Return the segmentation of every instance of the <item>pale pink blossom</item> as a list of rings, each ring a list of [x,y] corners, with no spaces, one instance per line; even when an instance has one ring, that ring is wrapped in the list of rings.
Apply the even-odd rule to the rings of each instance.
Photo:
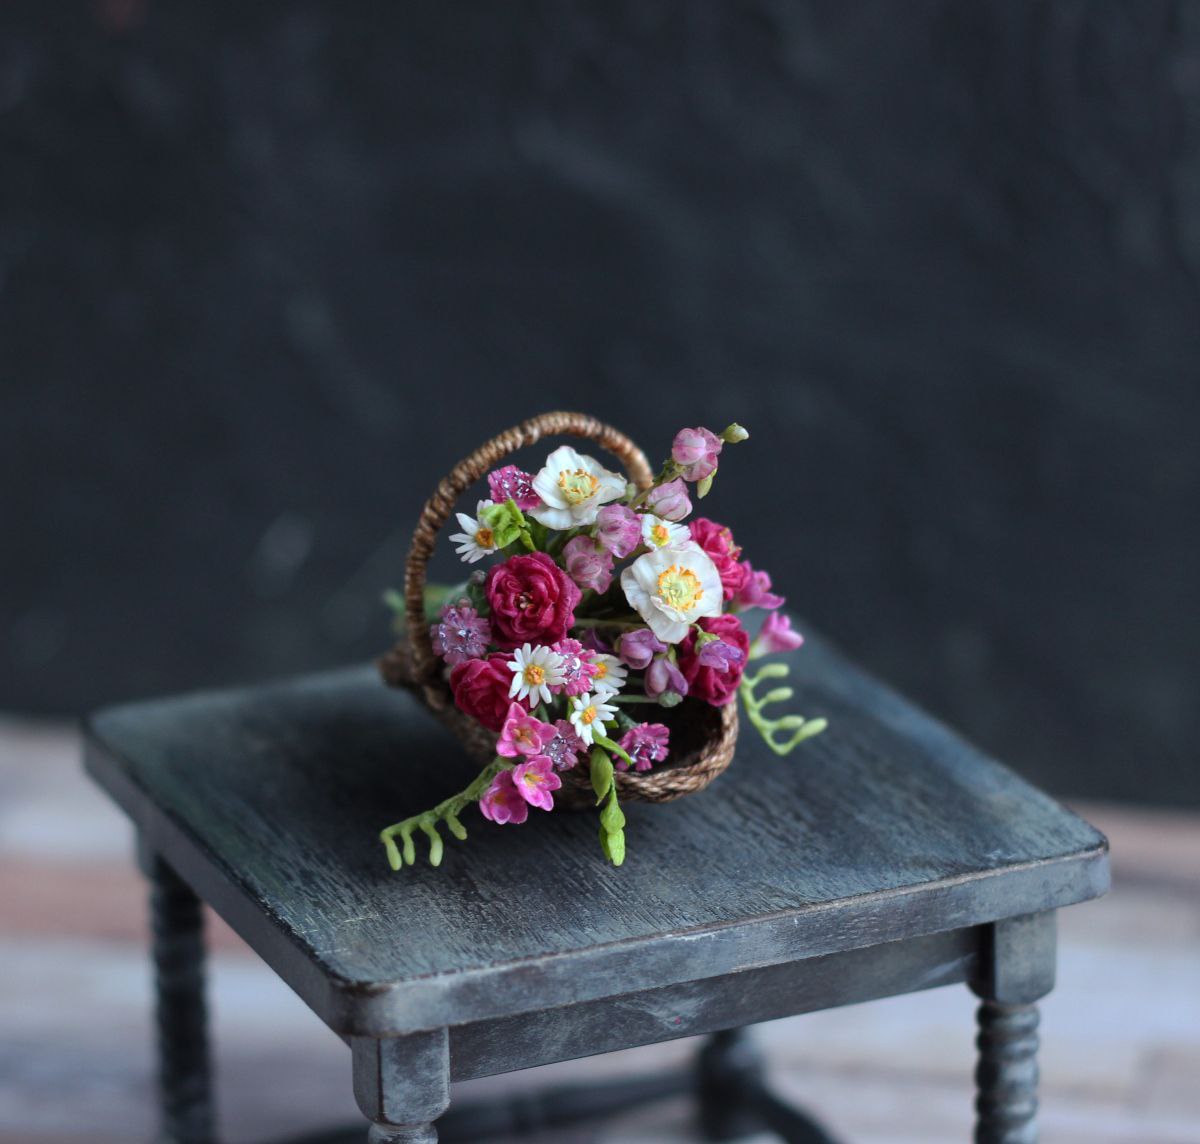
[[[596,541],[607,551],[617,558],[624,558],[634,551],[641,539],[641,523],[639,517],[629,508],[623,505],[615,504],[606,506],[598,512],[594,532]]]
[[[732,600],[732,607],[740,609],[759,607],[770,610],[782,606],[785,602],[785,598],[771,592],[771,579],[768,573],[754,569],[748,560],[740,563],[745,576],[742,585],[735,593]]]
[[[772,612],[765,620],[751,649],[751,656],[755,657],[763,655],[791,651],[801,646],[804,641],[802,635],[792,628],[789,616],[780,612]]]
[[[681,478],[676,479],[656,487],[649,493],[645,504],[648,512],[669,521],[679,522],[685,519],[692,510],[692,504],[687,492],[686,484]]]

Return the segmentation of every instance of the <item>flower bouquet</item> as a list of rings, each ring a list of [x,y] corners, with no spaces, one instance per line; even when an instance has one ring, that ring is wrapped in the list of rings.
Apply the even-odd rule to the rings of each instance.
[[[607,859],[620,866],[625,853],[623,801],[666,801],[701,789],[730,765],[738,729],[736,699],[773,751],[782,756],[824,729],[826,720],[767,716],[764,707],[792,697],[787,686],[758,693],[759,684],[786,676],[786,665],[775,663],[748,674],[749,661],[801,645],[766,574],[743,560],[729,528],[693,513],[693,501],[709,494],[723,448],[749,436],[735,423],[718,435],[704,428],[682,429],[674,438],[671,454],[655,477],[642,452],[626,436],[586,415],[550,412],[501,434],[452,469],[426,504],[415,532],[406,570],[404,597],[388,595],[405,635],[379,663],[386,682],[412,689],[484,765],[474,781],[436,806],[385,828],[380,835],[393,870],[415,863],[417,833],[426,836],[433,866],[443,858],[442,825],[459,840],[467,836],[459,816],[472,802],[495,824],[524,824],[531,810],[599,808],[600,842]],[[435,590],[425,583],[428,559],[461,494],[486,474],[490,493],[471,513],[456,513],[459,531],[448,537],[465,564],[493,561],[455,589]],[[624,475],[567,445],[554,449],[536,474],[500,463],[512,452],[548,436],[572,436],[594,441],[623,463]],[[757,607],[768,613],[754,639],[743,626],[740,614]]]

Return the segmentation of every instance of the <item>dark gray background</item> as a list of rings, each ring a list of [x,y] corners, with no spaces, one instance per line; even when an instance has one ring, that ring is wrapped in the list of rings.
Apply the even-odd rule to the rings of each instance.
[[[114,698],[295,671],[369,655],[388,641],[379,590],[398,581],[411,520],[442,470],[489,433],[543,408],[601,412],[660,456],[676,426],[743,421],[755,436],[730,457],[710,503],[800,610],[865,662],[1023,771],[1063,793],[1200,803],[1198,687],[1200,260],[1200,7],[1186,4],[954,3],[147,4],[113,0],[93,5],[6,4],[0,12],[0,513],[0,708],[66,714]]]

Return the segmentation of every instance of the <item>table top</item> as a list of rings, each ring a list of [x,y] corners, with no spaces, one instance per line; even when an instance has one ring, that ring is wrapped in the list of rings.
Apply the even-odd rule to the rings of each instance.
[[[467,842],[448,841],[442,867],[389,870],[377,830],[460,789],[476,771],[451,738],[409,695],[384,688],[371,667],[355,667],[261,686],[137,703],[102,711],[87,723],[86,765],[131,816],[148,848],[164,856],[336,1031],[392,1034],[521,1013],[965,927],[1070,904],[1105,892],[1108,876],[1106,842],[1090,826],[867,675],[821,640],[790,655],[798,712],[829,717],[831,728],[786,758],[775,757],[744,722],[732,768],[705,791],[664,806],[626,805],[628,858],[618,870],[602,859],[594,814],[532,811],[527,825],[499,827],[469,811]]]

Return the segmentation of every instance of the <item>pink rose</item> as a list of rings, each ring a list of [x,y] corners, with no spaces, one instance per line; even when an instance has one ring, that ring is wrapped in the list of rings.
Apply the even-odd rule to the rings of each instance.
[[[717,470],[718,458],[722,448],[722,440],[706,428],[686,428],[679,431],[674,439],[672,450],[672,458],[682,469],[682,475],[687,481],[698,481],[709,476]]]
[[[705,551],[716,567],[721,580],[724,600],[732,600],[745,586],[749,565],[742,566],[739,562],[741,549],[734,541],[731,531],[726,527],[706,518],[697,518],[689,524],[692,539]]]
[[[455,665],[450,672],[450,685],[456,706],[491,731],[500,732],[505,722],[510,705],[509,691],[514,674],[508,666],[508,655],[494,654],[485,659],[469,659]]]
[[[607,592],[612,580],[613,558],[610,552],[600,548],[590,537],[578,536],[567,543],[562,554],[567,573],[580,589],[592,589],[599,593]]]
[[[698,697],[715,706],[724,706],[734,699],[743,674],[750,647],[750,639],[736,616],[725,614],[714,617],[704,617],[698,622],[704,631],[717,635],[723,643],[740,651],[741,659],[735,662],[732,657],[720,657],[725,663],[725,667],[711,666],[701,662],[701,657],[696,648],[696,634],[691,630],[679,647],[678,662],[680,671],[689,684],[689,694]]]
[[[490,607],[493,639],[500,648],[510,650],[525,643],[549,645],[565,637],[574,620],[574,609],[581,597],[581,591],[547,553],[536,552],[513,556],[490,569],[484,584]]]

